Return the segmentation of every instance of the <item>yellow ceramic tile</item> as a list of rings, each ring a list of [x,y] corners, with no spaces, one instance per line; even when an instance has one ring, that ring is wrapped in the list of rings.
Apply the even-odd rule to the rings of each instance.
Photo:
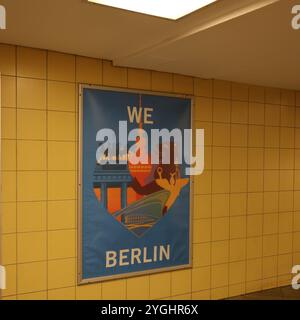
[[[249,125],[248,130],[248,146],[251,147],[264,147],[264,126],[253,125]]]
[[[35,109],[39,109],[43,110],[46,109],[46,81],[42,80],[22,78],[17,78],[17,108]]]
[[[247,85],[243,84],[236,83],[232,83],[232,98],[233,100],[242,101],[248,101],[249,95],[249,88]]]
[[[66,288],[57,289],[49,290],[48,293],[48,299],[51,300],[75,300],[76,296],[76,294],[75,287],[70,287]]]
[[[277,256],[273,256],[275,257],[264,257],[263,260],[263,273],[262,275],[264,279],[272,277],[277,275],[277,266],[278,260]]]
[[[18,295],[18,300],[47,300],[47,291],[39,291],[41,292],[37,292],[26,294],[24,294]]]
[[[291,275],[289,274],[285,274],[283,275],[279,275],[277,279],[277,283],[278,287],[285,286],[286,286],[290,285],[291,281]]]
[[[294,128],[290,128],[283,127],[280,131],[280,147],[283,148],[294,148],[295,146],[295,132]]]
[[[46,232],[28,232],[24,233],[19,233],[17,237],[18,253],[17,255],[18,263],[32,262],[37,261],[42,261],[47,259],[47,253]]]
[[[266,88],[265,91],[265,99],[266,103],[274,104],[278,104],[279,105],[281,101],[281,94],[280,89],[272,88]]]
[[[192,274],[191,270],[179,270],[171,273],[171,292],[172,296],[178,296],[176,295],[186,294],[191,292],[191,286]]]
[[[295,212],[294,215],[294,217],[293,230],[299,232],[300,230],[300,212]]]
[[[250,86],[249,89],[249,101],[263,103],[265,102],[265,89],[264,87],[254,86]]]
[[[2,107],[8,107],[15,108],[16,106],[16,78],[11,76],[2,76],[1,79],[1,103]]]
[[[300,150],[296,149],[295,152],[295,164],[294,162],[295,166],[295,169],[300,169]]]
[[[51,200],[68,200],[75,199],[76,190],[75,183],[76,173],[73,171],[49,171],[48,174],[48,199]]]
[[[231,122],[234,123],[244,123],[244,124],[248,123],[248,102],[236,101],[232,101],[231,112]]]
[[[191,300],[191,296],[193,295],[190,294],[186,294],[182,295],[172,296],[172,298],[170,299],[175,300]],[[168,298],[165,300],[169,300]]]
[[[278,224],[279,222],[278,217],[278,213],[272,213],[270,214],[264,214],[263,219],[263,234],[265,235],[269,235],[278,233]]]
[[[296,96],[294,91],[290,90],[281,90],[281,105],[286,106],[295,106],[295,102]]]
[[[248,192],[259,192],[263,191],[264,185],[264,174],[263,170],[250,170],[252,171],[248,171]]]
[[[210,300],[211,298],[210,294],[210,290],[202,290],[204,291],[194,292],[192,294],[192,300]]]
[[[300,146],[300,129],[297,129],[296,127],[295,132],[295,148],[298,148],[299,150]]]
[[[16,75],[16,50],[15,46],[8,45],[4,44],[0,44],[0,72],[4,75]]]
[[[230,195],[230,216],[238,216],[245,215],[247,211],[247,193],[236,193],[238,194],[233,193],[231,194]]]
[[[294,179],[294,190],[300,190],[300,170],[295,170],[294,173],[293,177]]]
[[[220,217],[229,216],[230,208],[230,199],[229,194],[216,194],[212,195],[212,217]]]
[[[212,221],[212,241],[216,241],[225,240],[229,239],[229,217],[225,217],[221,218],[213,218]]]
[[[262,278],[262,259],[252,259],[246,261],[246,281],[248,282],[258,280]]]
[[[263,227],[263,215],[261,214],[259,215],[252,215],[247,217],[247,237],[254,237],[262,235]]]
[[[203,267],[199,268],[193,268],[192,271],[192,292],[195,292],[209,289],[210,287],[210,282],[211,268],[209,267]]]
[[[278,192],[264,192],[264,212],[267,213],[273,213],[278,212],[278,202],[279,196]]]
[[[229,276],[228,278],[229,271],[228,273],[229,265],[227,264],[221,264],[213,266],[212,265],[211,272],[211,288],[215,288],[222,287],[228,285],[229,281]]]
[[[296,92],[296,106],[300,106],[300,92],[298,92],[300,91]]]
[[[233,147],[235,148],[231,148],[231,154],[230,159],[231,165],[231,169],[238,170],[246,170],[247,168],[248,152],[247,148]]]
[[[278,258],[278,275],[290,274],[292,266],[293,266],[293,259],[292,254],[286,254],[284,255],[279,255]]]
[[[280,149],[280,169],[294,169],[295,159],[295,153],[294,149]]]
[[[161,298],[168,297],[171,295],[171,273],[165,272],[165,273],[150,275],[150,281],[149,285],[150,293],[150,299],[157,299]]]
[[[77,286],[76,288],[76,300],[97,300],[101,299],[101,284],[90,284],[88,285]]]
[[[296,109],[295,124],[295,126],[299,128],[300,126],[300,121],[299,117],[300,113],[300,109],[298,106]]]
[[[300,242],[300,232],[294,232],[293,237],[293,243],[300,243],[299,240]]]
[[[127,299],[131,300],[135,299],[140,300],[147,300],[150,298],[149,293],[149,284],[150,280],[148,275],[140,277],[130,278],[127,281]]]
[[[170,73],[164,72],[152,71],[151,76],[151,88],[153,91],[157,91],[172,92],[173,88],[173,75]]]
[[[70,258],[75,257],[76,251],[76,234],[75,230],[60,230],[58,231],[49,231],[48,234],[48,259],[53,260],[51,259]]]
[[[263,256],[273,256],[277,255],[278,251],[278,236],[276,235],[269,235],[263,237]]]
[[[265,119],[265,108],[264,104],[255,102],[250,102],[249,105],[249,124],[258,125],[264,125]]]
[[[219,171],[213,171],[212,178],[212,192],[215,193],[229,193],[230,187],[230,171],[227,171],[221,170]]]
[[[226,287],[216,288],[212,289],[211,292],[211,299],[214,300],[222,300],[228,298],[229,294],[229,288],[227,285]]]
[[[206,79],[194,78],[194,92],[195,96],[212,97],[213,91],[213,80],[209,79]]]
[[[204,129],[205,137],[205,146],[209,146],[212,145],[212,136],[213,138],[212,129],[213,127],[211,122],[205,122],[195,121],[194,129]]]
[[[269,126],[279,126],[280,124],[280,106],[278,105],[265,104],[265,124]]]
[[[103,84],[109,86],[123,87],[127,87],[127,68],[117,67],[113,66],[111,61],[103,61]]]
[[[246,241],[247,255],[247,259],[254,259],[262,257],[263,253],[263,238],[261,237],[251,237],[253,238],[248,238]]]
[[[213,170],[229,170],[230,166],[230,148],[226,147],[212,147],[212,166]]]
[[[255,193],[249,193],[248,196],[247,210],[248,214],[259,214],[263,212],[263,193],[261,192],[257,192]]]
[[[248,127],[245,125],[236,124],[232,124],[231,127],[231,146],[238,147],[246,147],[248,143]]]
[[[246,293],[250,293],[257,292],[262,290],[262,280],[254,280],[256,281],[247,282],[246,285]]]
[[[50,289],[54,289],[74,286],[75,285],[76,277],[76,273],[75,269],[76,263],[75,259],[62,259],[58,260],[48,261],[48,273],[47,271],[48,279],[48,288]]]
[[[229,285],[229,297],[236,297],[242,295],[246,294],[245,293],[246,287],[245,282],[241,283],[235,284],[232,285]]]
[[[16,262],[17,247],[16,240],[16,234],[9,234],[5,235],[2,235],[1,240],[1,254],[2,258],[1,263],[4,265],[15,264]]]
[[[1,135],[2,139],[15,139],[16,137],[16,110],[11,108],[2,108],[1,111]]]
[[[18,232],[25,232],[42,231],[46,229],[47,219],[46,202],[17,202],[17,228]]]
[[[225,240],[227,241],[220,241],[212,242],[211,247],[211,264],[214,265],[218,264],[227,263],[229,258],[229,241]]]
[[[192,257],[193,261],[193,267],[196,267],[209,266],[211,261],[211,246],[210,242],[205,242],[207,243],[194,244],[193,247],[193,253]]]
[[[76,81],[80,83],[97,84],[101,84],[102,82],[102,61],[98,59],[94,59],[90,58],[76,56]]]
[[[283,190],[288,191],[293,190],[294,186],[294,171],[292,170],[282,170],[284,171],[280,171],[279,176],[279,182],[280,190]]]
[[[116,280],[103,282],[102,287],[102,299],[105,300],[122,300],[126,299],[126,280],[122,279],[124,280]]]
[[[16,231],[16,203],[14,202],[10,202],[6,203],[1,203],[0,206],[1,216],[0,223],[2,227],[2,234],[6,234],[15,233]]]
[[[184,94],[193,94],[194,85],[193,81],[193,77],[175,74],[173,76],[173,88],[174,92]]]
[[[75,111],[76,101],[76,95],[75,84],[73,83],[64,82],[56,81],[49,81],[48,84],[48,89],[47,102],[48,110],[69,111],[73,112]]]
[[[46,140],[46,111],[34,110],[18,109],[17,114],[18,127],[17,134],[18,139],[39,140]]]
[[[46,79],[46,66],[47,52],[42,50],[28,48],[22,47],[17,47],[17,77],[24,77],[39,78]]]
[[[267,149],[267,147],[264,151],[264,168],[267,169],[279,169],[280,155],[279,150],[277,149]]]
[[[75,142],[63,142],[49,141],[48,144],[48,170],[75,170],[76,159],[75,148]]]
[[[229,244],[230,246],[230,254],[229,258],[230,262],[239,261],[241,261],[245,259],[246,257],[246,243],[245,239],[232,239]]]
[[[279,254],[283,254],[292,253],[293,249],[293,233],[285,233],[283,234],[279,234],[278,241],[278,252]]]
[[[46,200],[46,172],[40,171],[24,171],[18,172],[17,179],[18,179],[17,192],[18,201],[41,201]]]
[[[235,217],[230,217],[230,239],[235,239],[244,238],[246,235],[246,217],[244,216],[233,216]]]
[[[237,284],[244,282],[245,280],[246,265],[245,261],[240,261],[242,262],[234,262],[229,264],[229,283],[230,285]]]
[[[1,145],[2,152],[1,153],[1,161],[2,170],[5,171],[12,170],[16,170],[16,141],[14,140],[2,140]]]
[[[70,141],[74,141],[75,139],[75,113],[49,111],[48,114],[48,139],[51,140],[62,141],[60,140]]]
[[[128,68],[128,86],[129,88],[140,89],[150,90],[151,88],[151,72],[147,70],[142,70],[130,68],[129,70]]]
[[[214,97],[219,98],[230,99],[231,97],[231,83],[226,81],[218,80],[214,80],[213,83],[213,91]]]
[[[195,120],[204,121],[212,121],[212,117],[213,111],[212,112],[213,107],[213,103],[211,98],[200,97],[196,97],[194,101],[195,101],[194,118]]]
[[[9,265],[5,267],[6,271],[6,288],[5,290],[1,290],[2,298],[11,296],[16,294],[17,290],[16,280],[17,278],[16,265]]]
[[[213,102],[213,121],[220,122],[230,122],[231,108],[231,102],[230,100],[220,99],[214,99]]]
[[[195,195],[194,198],[194,204],[193,217],[194,219],[207,218],[211,217],[211,209],[212,201],[211,195]]]
[[[12,171],[8,171],[6,172],[2,172],[1,176],[2,184],[2,192],[1,197],[3,202],[17,201],[16,200],[16,172]]]
[[[48,201],[48,213],[47,215],[48,219],[48,223],[47,225],[49,230],[67,229],[71,229],[75,228],[76,217],[76,213],[75,200],[67,200],[63,201]]]
[[[194,220],[193,225],[193,243],[202,243],[210,241],[211,237],[211,220],[209,219],[200,219],[198,220]]]
[[[46,141],[33,141],[19,140],[17,143],[17,166],[18,170],[46,170]]]
[[[211,171],[205,170],[200,176],[196,176],[194,180],[194,193],[197,194],[207,194],[211,193],[211,175],[212,177]]]
[[[293,211],[294,200],[294,196],[293,191],[283,191],[279,192],[279,211],[282,212]]]
[[[246,170],[240,171],[242,170],[235,170],[230,172],[230,191],[233,193],[240,193],[247,192],[247,172]]]
[[[266,127],[265,130],[265,147],[268,148],[279,148],[280,142],[280,128],[278,127]]]
[[[300,209],[300,193],[299,191],[295,191],[294,194],[294,210],[299,211]]]
[[[50,80],[54,80],[65,81],[74,82],[75,80],[75,56],[61,53],[53,52],[48,52],[48,79]]]
[[[296,113],[295,107],[281,106],[281,111],[280,122],[281,126],[290,127],[294,127],[295,125],[295,111]]]
[[[33,262],[29,263],[19,264],[17,268],[17,280],[18,278],[17,286],[17,290],[18,294],[21,294],[46,290],[47,286],[47,262]]]

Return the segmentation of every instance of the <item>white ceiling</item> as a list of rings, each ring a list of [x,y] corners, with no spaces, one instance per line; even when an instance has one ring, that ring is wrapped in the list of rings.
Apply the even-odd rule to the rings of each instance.
[[[0,30],[0,42],[27,46],[113,60],[114,64],[118,65],[172,72],[207,78],[214,78],[268,86],[300,90],[300,31],[293,30],[291,26],[291,9],[294,4],[300,4],[300,0],[222,0],[177,21],[173,21],[97,5],[89,4],[84,0],[0,0],[0,4],[5,5],[7,12],[7,30]]]

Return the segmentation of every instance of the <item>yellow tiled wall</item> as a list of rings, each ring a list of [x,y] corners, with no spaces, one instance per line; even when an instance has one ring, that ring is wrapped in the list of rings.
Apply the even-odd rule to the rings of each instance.
[[[0,44],[0,70],[2,77],[2,190],[1,216],[2,228],[1,250],[2,262],[7,267],[8,289],[1,292],[4,299],[157,299],[165,298],[186,299],[216,299],[283,285],[290,284],[292,264],[300,264],[300,93],[284,90],[251,86],[221,81],[203,80],[186,76],[142,70],[113,67],[110,62],[59,53]],[[205,129],[205,172],[195,179],[193,225],[193,269],[163,273],[82,286],[76,286],[76,171],[78,96],[78,83],[86,83],[194,95],[196,103],[195,127]]]

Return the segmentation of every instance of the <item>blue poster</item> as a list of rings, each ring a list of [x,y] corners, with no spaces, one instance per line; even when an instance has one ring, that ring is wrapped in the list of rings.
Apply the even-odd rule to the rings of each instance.
[[[155,95],[147,92],[115,91],[111,89],[83,86],[81,90],[80,131],[80,198],[79,206],[80,234],[79,257],[80,263],[79,278],[81,283],[155,272],[190,267],[191,262],[190,241],[190,176],[186,174],[186,165],[184,161],[184,131],[191,128],[191,99],[186,97]]]

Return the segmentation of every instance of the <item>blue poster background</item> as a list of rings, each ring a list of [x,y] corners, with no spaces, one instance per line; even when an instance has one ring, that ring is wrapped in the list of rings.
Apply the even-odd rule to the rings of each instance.
[[[140,93],[123,92],[83,87],[82,120],[82,226],[82,258],[82,280],[104,277],[156,269],[188,265],[190,261],[189,243],[190,239],[190,189],[189,184],[182,189],[179,197],[166,215],[162,218],[140,238],[128,230],[105,209],[95,196],[93,188],[93,177],[96,159],[96,150],[99,145],[96,141],[96,133],[103,128],[109,128],[118,133],[119,121],[123,120],[128,121],[128,130],[138,126],[129,124],[127,106],[139,106]],[[191,99],[147,94],[142,94],[142,107],[153,107],[152,118],[154,125],[143,125],[143,129],[150,135],[150,128],[160,129],[165,128],[170,130],[177,128],[182,130],[191,128]],[[118,266],[111,268],[105,268],[105,255],[108,250],[118,251],[122,249],[140,248],[157,246],[170,244],[170,260],[124,266]],[[180,169],[182,177],[186,177],[183,164]]]

